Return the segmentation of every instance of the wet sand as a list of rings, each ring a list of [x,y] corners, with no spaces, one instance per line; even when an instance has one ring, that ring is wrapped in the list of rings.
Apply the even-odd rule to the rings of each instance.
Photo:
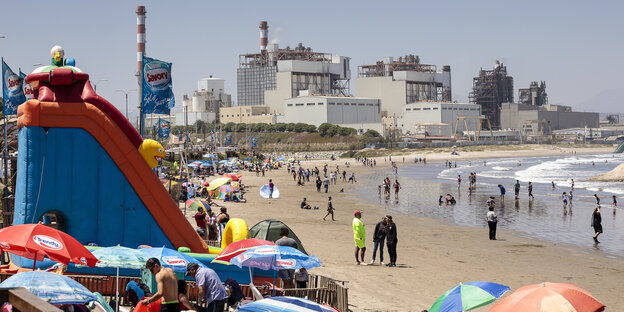
[[[354,311],[420,311],[428,308],[442,293],[461,282],[480,280],[501,283],[511,287],[509,294],[521,286],[547,281],[572,283],[586,289],[607,306],[607,310],[615,311],[624,306],[624,298],[620,295],[621,281],[624,277],[624,259],[602,253],[523,237],[516,232],[499,230],[496,241],[489,241],[487,229],[451,225],[436,219],[411,216],[392,213],[398,230],[397,267],[393,268],[378,265],[360,266],[355,265],[353,235],[351,225],[354,209],[361,209],[366,231],[366,262],[371,260],[373,243],[371,239],[375,224],[388,212],[381,206],[361,198],[356,188],[371,184],[360,180],[353,184],[341,181],[331,186],[328,194],[317,193],[312,181],[303,186],[298,186],[284,168],[267,172],[265,177],[256,177],[255,173],[241,171],[243,183],[248,187],[247,204],[225,203],[231,216],[245,219],[250,227],[264,219],[272,218],[282,220],[298,235],[308,252],[319,257],[323,264],[310,272],[348,281],[350,309]],[[572,150],[530,147],[525,151],[488,151],[464,153],[452,159],[471,159],[501,157],[569,155]],[[374,170],[389,170],[389,163],[377,157],[377,168],[364,167],[352,159],[300,162],[304,168],[318,166],[322,173],[322,167],[326,162],[330,171],[339,165],[342,172],[345,161],[351,162],[351,167],[346,169],[349,174],[355,171],[356,179],[369,174]],[[263,199],[258,194],[258,189],[272,178],[282,195],[279,199]],[[328,195],[332,196],[336,212],[336,221],[323,221]],[[426,194],[421,190],[403,188],[399,196],[425,196],[434,198],[438,194]],[[307,197],[310,204],[320,206],[320,210],[302,210],[298,206],[303,197]],[[428,162],[448,160],[448,153],[426,155]],[[577,149],[577,153],[606,153],[611,149]],[[490,305],[474,311],[486,311]],[[402,156],[392,157],[400,162]],[[386,262],[389,257],[384,247]],[[344,194],[338,191],[344,187]]]

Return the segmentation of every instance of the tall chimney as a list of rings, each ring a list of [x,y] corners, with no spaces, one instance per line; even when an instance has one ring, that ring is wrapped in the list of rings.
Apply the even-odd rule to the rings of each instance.
[[[137,6],[136,15],[137,13],[137,53],[138,71],[142,71],[142,59],[145,52],[145,6]]]
[[[267,21],[261,21],[259,26],[260,30],[260,48],[262,53],[266,51],[267,46],[268,42],[268,26]]]

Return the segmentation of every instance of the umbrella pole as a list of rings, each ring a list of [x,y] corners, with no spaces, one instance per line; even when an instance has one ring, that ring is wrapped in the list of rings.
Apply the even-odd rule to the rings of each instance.
[[[37,252],[36,250],[35,252],[33,262],[33,266],[32,271],[35,271],[36,262]]]
[[[276,275],[275,269],[274,267],[273,278],[273,287],[272,296],[275,297],[275,295],[276,291],[275,291]],[[274,256],[274,260],[273,262],[275,265],[276,256]]]
[[[115,312],[118,312],[119,310],[119,267],[117,267],[116,275],[117,273],[116,280],[116,308]]]

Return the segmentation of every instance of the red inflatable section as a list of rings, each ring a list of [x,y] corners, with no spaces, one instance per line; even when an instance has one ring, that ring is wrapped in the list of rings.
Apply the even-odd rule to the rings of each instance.
[[[186,219],[167,191],[136,149],[143,141],[134,128],[116,108],[93,91],[88,81],[88,74],[72,73],[64,69],[54,69],[51,74],[31,74],[25,80],[34,85],[36,100],[29,100],[18,107],[18,127],[33,126],[67,128],[80,128],[90,133],[100,144],[119,168],[172,244],[177,248],[184,246],[189,247],[194,253],[209,253],[209,248]],[[64,70],[57,74],[58,70]]]

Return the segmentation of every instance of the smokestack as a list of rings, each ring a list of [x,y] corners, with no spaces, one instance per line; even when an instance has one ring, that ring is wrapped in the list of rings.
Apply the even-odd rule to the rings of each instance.
[[[267,21],[261,21],[259,26],[260,30],[260,49],[263,54],[266,50],[268,42],[268,26]]]
[[[140,72],[142,69],[142,59],[145,52],[145,6],[137,6],[136,15],[137,13],[137,53],[138,71]]]

